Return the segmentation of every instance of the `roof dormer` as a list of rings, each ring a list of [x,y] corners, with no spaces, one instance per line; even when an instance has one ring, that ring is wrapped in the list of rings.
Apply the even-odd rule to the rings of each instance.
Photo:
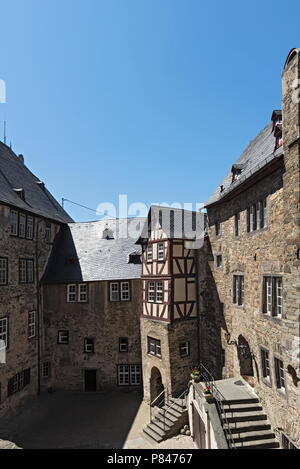
[[[108,226],[104,229],[102,238],[108,240],[114,240],[114,233]]]
[[[277,125],[282,125],[282,111],[280,110],[274,110],[272,115],[271,119],[273,123],[273,133]]]
[[[232,183],[238,180],[238,179],[241,175],[245,167],[245,164],[234,164],[232,168]]]
[[[13,189],[15,193],[19,196],[21,200],[25,201],[25,192],[23,188],[17,188]]]

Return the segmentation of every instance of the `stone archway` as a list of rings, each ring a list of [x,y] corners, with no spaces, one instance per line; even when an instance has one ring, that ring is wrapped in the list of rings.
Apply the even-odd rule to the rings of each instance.
[[[251,352],[249,344],[247,340],[241,335],[240,335],[238,339],[238,354],[240,369],[240,373],[243,378],[250,384],[253,385],[254,383],[254,378],[253,361]]]
[[[153,367],[151,371],[150,386],[150,400],[151,404],[164,390],[164,387],[160,370],[156,367]],[[163,395],[162,398],[155,402],[155,405],[158,405],[160,400],[161,402],[163,399]]]

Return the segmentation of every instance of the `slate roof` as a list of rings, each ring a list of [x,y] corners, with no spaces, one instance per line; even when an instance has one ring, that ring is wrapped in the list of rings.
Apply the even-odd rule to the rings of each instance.
[[[144,226],[140,237],[137,243],[147,242],[151,232],[151,226],[153,230],[158,222],[166,235],[170,239],[175,239],[194,240],[202,237],[205,229],[204,225],[205,221],[203,213],[169,207],[165,207],[153,205],[150,210],[147,221]],[[171,212],[174,212],[174,217],[172,221]]]
[[[74,223],[62,228],[55,242],[48,266],[43,279],[43,283],[50,284],[112,280],[126,280],[141,278],[141,263],[129,263],[129,255],[137,253],[141,255],[142,251],[135,243],[140,234],[146,218],[134,218],[132,219],[122,219],[84,223]]]
[[[38,178],[32,174],[22,161],[11,149],[0,141],[0,202],[37,215],[56,221],[64,223],[73,222],[72,218],[67,214],[47,189],[42,187]],[[25,200],[23,201],[20,196],[16,193],[15,189],[23,189],[25,193]]]
[[[281,147],[275,151],[276,139],[273,132],[273,123],[271,122],[261,131],[255,139],[251,141],[236,163],[238,165],[244,164],[242,172],[237,181],[232,182],[232,173],[230,170],[212,195],[208,200],[204,206],[207,207],[220,201],[232,191],[247,180],[250,177],[263,168],[263,167],[283,154],[283,148]],[[223,186],[223,191],[220,190],[221,186]]]

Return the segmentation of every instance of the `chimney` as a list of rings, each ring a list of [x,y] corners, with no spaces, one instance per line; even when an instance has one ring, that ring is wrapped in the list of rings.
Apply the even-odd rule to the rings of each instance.
[[[18,157],[20,161],[24,164],[24,156],[21,154],[19,154]]]

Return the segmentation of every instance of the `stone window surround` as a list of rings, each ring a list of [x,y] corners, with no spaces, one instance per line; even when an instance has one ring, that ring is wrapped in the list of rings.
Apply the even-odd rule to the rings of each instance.
[[[275,353],[273,355],[273,367],[275,380],[275,384],[277,395],[286,400],[288,400],[288,395],[287,384],[285,367],[283,357]],[[276,379],[276,364],[275,360],[278,360],[282,362],[283,364],[283,369],[285,385],[285,390],[284,393],[281,389],[277,388]]]
[[[261,197],[258,199],[256,199],[249,204],[245,211],[246,215],[246,235],[248,236],[252,236],[258,233],[264,232],[269,230],[269,203],[268,196],[264,196],[266,197]],[[264,211],[264,206],[263,204],[264,223],[265,223],[263,227],[260,226],[260,227],[253,230],[248,231],[248,211],[259,203],[265,204],[263,203],[266,202],[266,207]],[[255,216],[256,222],[257,224],[257,212],[255,212]]]
[[[246,294],[245,296],[246,287],[245,276],[245,272],[237,271],[233,271],[232,276],[232,303],[234,308],[236,308],[244,310],[245,308],[246,301],[245,300]],[[234,281],[235,277],[243,277],[244,279],[244,295],[243,293],[244,299],[243,304],[239,305],[237,301],[236,303],[233,302],[234,298]]]
[[[261,372],[262,380],[263,383],[270,388],[272,388],[272,371],[271,360],[270,351],[264,346],[259,346],[260,352],[260,368]],[[269,363],[270,373],[270,380],[267,380],[263,375],[263,370],[262,355],[261,351],[267,352],[268,354]]]
[[[222,270],[223,266],[223,257],[222,253],[218,253],[217,255],[216,253],[216,267],[218,270]],[[220,265],[218,265],[218,263],[220,260]]]
[[[214,237],[216,238],[220,238],[222,234],[222,224],[220,220],[218,218],[214,224]]]
[[[282,319],[285,319],[284,308],[284,291],[283,278],[284,278],[283,274],[277,273],[279,274],[269,273],[263,273],[261,276],[261,317],[267,320],[271,321],[275,323],[280,324],[282,323]],[[276,316],[269,314],[271,313],[264,312],[264,278],[266,278],[267,277],[272,277],[281,278],[282,280],[283,297],[282,298],[282,315]]]
[[[151,336],[147,336],[147,352],[148,356],[156,358],[160,360],[162,360],[162,353],[161,344],[161,340]],[[151,347],[151,341],[154,341],[155,349],[155,353],[151,353],[150,351]],[[160,348],[160,354],[157,353],[157,348]]]

